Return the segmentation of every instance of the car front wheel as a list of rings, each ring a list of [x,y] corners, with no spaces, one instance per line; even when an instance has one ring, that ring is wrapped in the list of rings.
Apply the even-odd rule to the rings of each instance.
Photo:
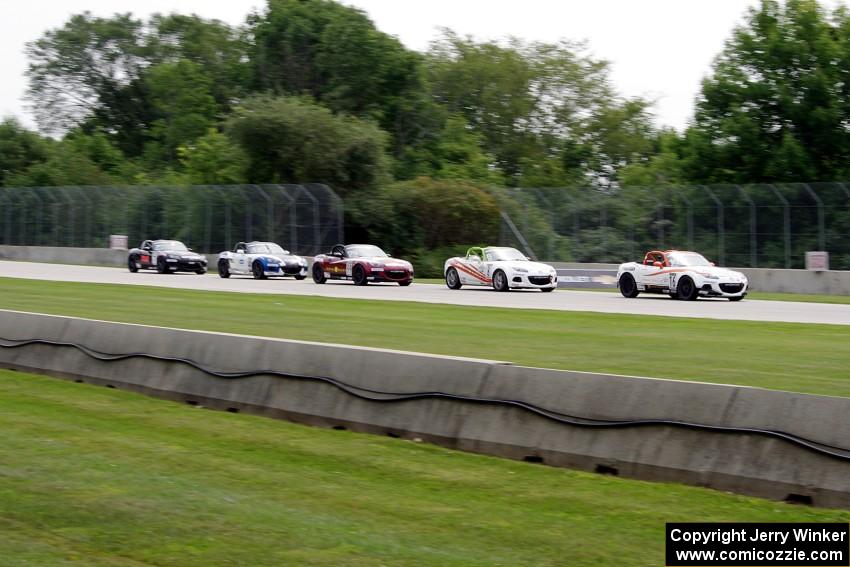
[[[456,269],[452,267],[446,273],[446,283],[448,288],[454,290],[460,289],[462,286],[459,276]]]
[[[368,281],[365,270],[362,265],[357,264],[354,268],[352,274],[352,278],[355,285],[359,286],[363,286],[367,285]]]
[[[629,273],[625,273],[619,278],[618,285],[619,289],[622,295],[627,298],[635,298],[640,294],[633,276]]]
[[[509,286],[507,277],[503,271],[499,270],[494,273],[493,278],[493,286],[497,291],[504,292],[509,291]]]
[[[685,275],[678,283],[676,293],[678,293],[679,299],[685,301],[693,301],[697,299],[698,295],[698,290],[695,284],[691,278]]]
[[[229,268],[227,260],[218,262],[218,273],[220,277],[225,279],[230,277],[230,273]]]
[[[312,268],[312,275],[313,281],[317,284],[324,284],[327,280],[321,265],[315,262]]]
[[[254,279],[265,279],[265,275],[262,264],[259,262],[254,262],[252,266],[252,272]]]
[[[165,274],[170,273],[170,270],[165,261],[164,258],[160,257],[157,262],[157,272],[161,274]]]

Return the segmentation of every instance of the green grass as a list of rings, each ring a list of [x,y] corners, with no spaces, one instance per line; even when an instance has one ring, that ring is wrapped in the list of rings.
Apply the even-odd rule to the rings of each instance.
[[[20,373],[0,371],[0,479],[0,562],[5,566],[208,565],[391,566],[663,566],[664,521],[849,521],[849,512],[800,507],[693,487],[619,479],[453,451],[429,445],[369,435],[311,428],[249,415],[214,412],[125,392]]]
[[[761,292],[755,291],[748,294],[747,298],[753,300],[786,301],[814,303],[841,304],[850,304],[850,296],[836,295],[803,294],[789,293]],[[617,288],[560,288],[559,291],[588,291],[599,292],[618,293]],[[418,278],[415,283],[438,284],[446,285],[444,280],[439,278]]]
[[[850,326],[712,320],[573,312],[472,307],[405,302],[337,299],[322,297],[228,293],[101,284],[85,284],[0,278],[0,308],[205,330],[358,345],[502,360],[522,365],[737,384],[785,390],[850,397]]]
[[[753,291],[748,293],[747,300],[780,301],[784,301],[814,303],[839,304],[850,304],[850,296],[838,295],[804,294]],[[560,291],[590,291],[599,292],[618,293],[617,288],[568,288]],[[420,280],[416,280],[421,283],[427,283]],[[436,281],[442,284],[442,279]]]

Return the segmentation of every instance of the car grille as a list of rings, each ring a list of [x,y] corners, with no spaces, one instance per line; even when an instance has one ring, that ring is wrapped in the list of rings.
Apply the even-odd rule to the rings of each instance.
[[[743,289],[744,285],[743,283],[723,283],[718,285],[722,291],[726,293],[738,293]]]
[[[296,275],[300,273],[301,269],[300,265],[288,265],[283,268],[284,273],[288,275]]]
[[[394,279],[402,279],[408,276],[406,270],[385,270],[386,277]]]
[[[535,285],[547,285],[551,283],[551,276],[529,276],[528,278],[529,282]]]

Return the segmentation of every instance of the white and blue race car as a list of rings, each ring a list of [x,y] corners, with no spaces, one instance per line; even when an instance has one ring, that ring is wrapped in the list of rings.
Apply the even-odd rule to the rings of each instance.
[[[277,244],[270,242],[253,241],[247,243],[241,242],[237,244],[232,252],[226,251],[219,254],[218,265],[218,273],[221,278],[229,278],[231,274],[236,275],[251,275],[256,279],[264,279],[268,277],[293,277],[298,280],[302,280],[306,278],[308,271],[308,263],[304,258],[290,253]]]

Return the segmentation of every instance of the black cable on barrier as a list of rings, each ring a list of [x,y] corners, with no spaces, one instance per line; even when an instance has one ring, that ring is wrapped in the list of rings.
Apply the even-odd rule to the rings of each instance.
[[[655,426],[668,426],[723,433],[751,434],[780,439],[816,453],[841,460],[850,462],[850,449],[819,442],[782,431],[756,428],[702,424],[678,420],[660,419],[614,420],[587,418],[563,413],[519,400],[486,398],[433,391],[423,392],[397,392],[377,390],[350,384],[333,378],[282,372],[270,369],[246,371],[222,371],[211,369],[189,358],[171,357],[140,352],[126,353],[107,353],[80,344],[42,339],[11,339],[0,337],[0,348],[10,349],[33,345],[43,345],[74,348],[94,359],[106,362],[111,362],[135,358],[140,358],[185,364],[211,376],[227,379],[236,379],[262,375],[267,375],[328,384],[354,397],[373,402],[400,402],[424,399],[444,399],[474,403],[515,407],[556,422],[577,427],[594,428],[621,428]]]

